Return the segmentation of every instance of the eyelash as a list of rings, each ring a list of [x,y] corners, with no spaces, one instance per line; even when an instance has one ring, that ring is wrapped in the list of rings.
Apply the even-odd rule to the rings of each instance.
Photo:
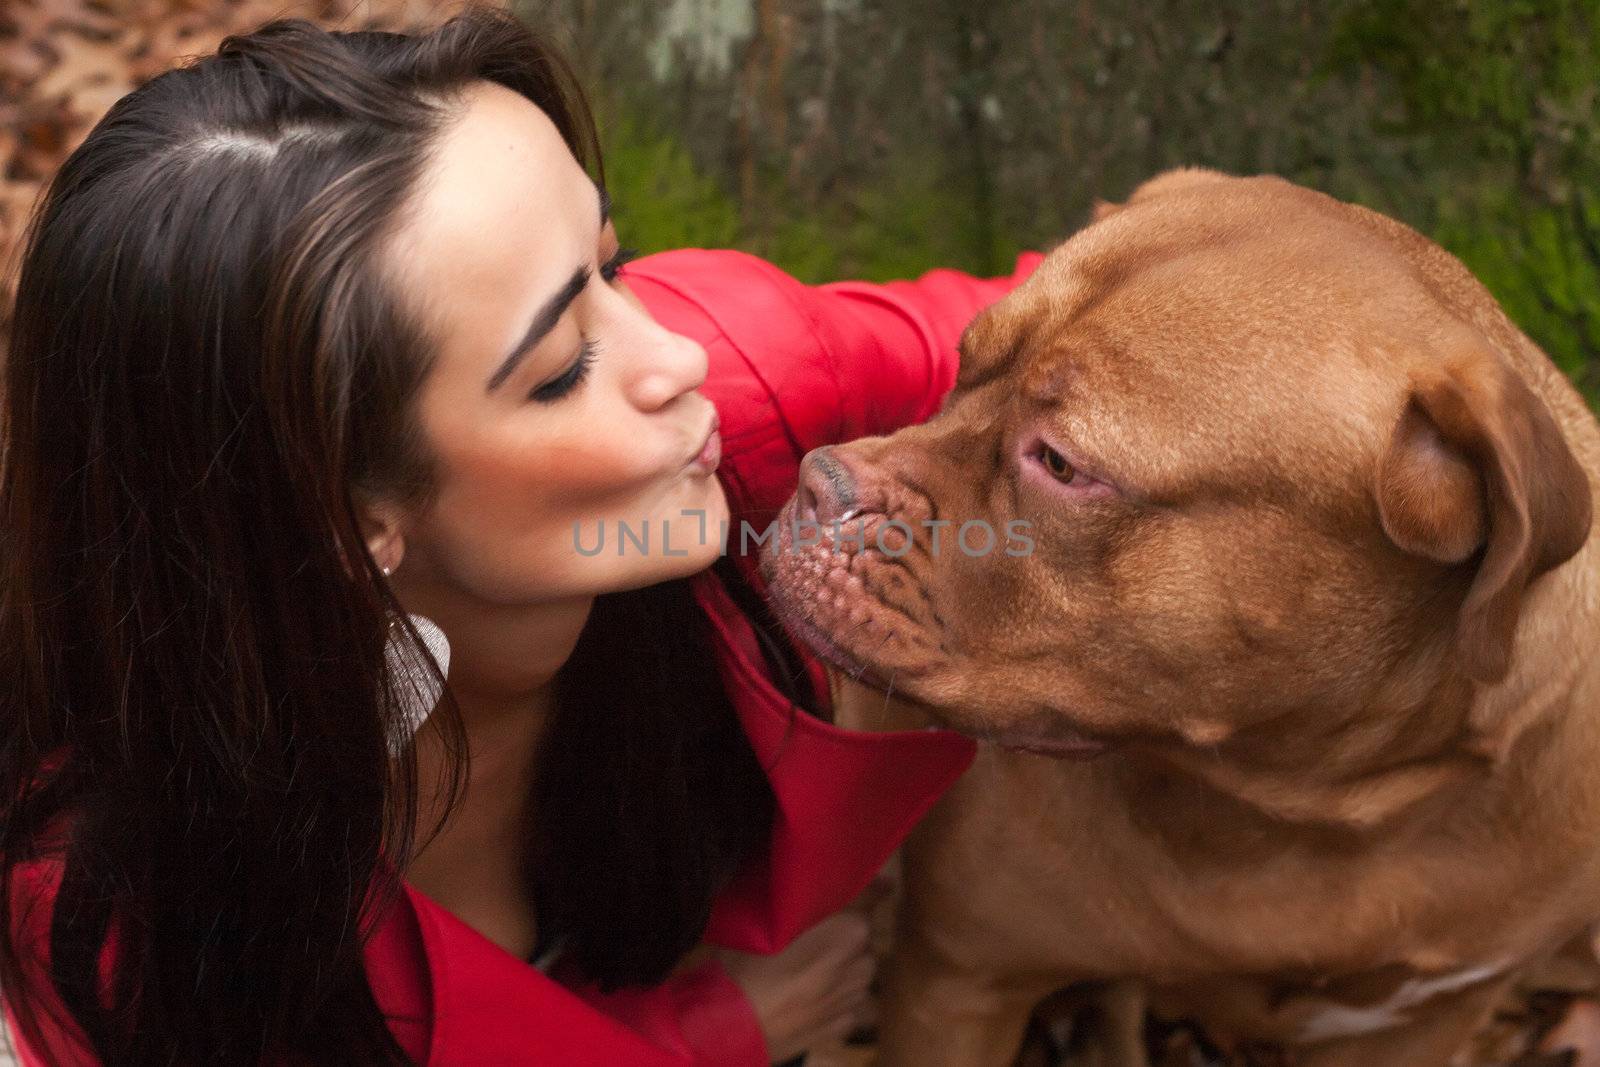
[[[530,395],[531,399],[546,402],[557,400],[576,388],[586,376],[597,354],[596,347],[592,341],[584,340],[577,358],[561,376],[535,389]]]
[[[605,263],[600,266],[599,273],[603,280],[609,283],[615,281],[624,265],[636,258],[638,254],[636,250],[625,248],[619,248],[613,256]]]

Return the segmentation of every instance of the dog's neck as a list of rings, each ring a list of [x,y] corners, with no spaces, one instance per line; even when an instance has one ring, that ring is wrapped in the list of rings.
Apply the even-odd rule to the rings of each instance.
[[[1493,779],[1532,773],[1552,746],[1578,744],[1600,756],[1600,670],[1578,654],[1552,656],[1546,634],[1529,633],[1523,666],[1495,686],[1479,686],[1445,663],[1447,646],[1419,650],[1357,713],[1319,715],[1313,710],[1294,716],[1306,726],[1293,729],[1281,719],[1255,735],[1239,734],[1215,746],[1176,745],[1131,758],[1129,772],[1147,776],[1183,775],[1197,790],[1214,792],[1275,822],[1360,832],[1392,827],[1401,819],[1424,820],[1457,810]],[[1566,619],[1585,616],[1582,581],[1555,581],[1538,591],[1546,616],[1567,609]]]
[[[1392,824],[1396,819],[1486,778],[1491,772],[1482,757],[1462,749],[1444,751],[1433,757],[1375,769],[1349,778],[1297,773],[1282,768],[1253,766],[1230,759],[1216,751],[1172,749],[1147,760],[1130,759],[1130,768],[1136,776],[1181,774],[1200,792],[1212,792],[1255,812],[1272,823],[1366,831]]]

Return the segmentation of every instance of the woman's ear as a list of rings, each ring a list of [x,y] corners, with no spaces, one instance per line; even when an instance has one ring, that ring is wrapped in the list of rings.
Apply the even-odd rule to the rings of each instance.
[[[387,503],[365,503],[360,506],[360,526],[368,551],[386,577],[391,574],[401,565],[405,552],[405,541],[403,531],[403,512],[398,506]]]

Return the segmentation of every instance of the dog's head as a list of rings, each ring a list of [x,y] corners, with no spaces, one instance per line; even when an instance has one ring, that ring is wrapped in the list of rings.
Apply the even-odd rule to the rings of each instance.
[[[1486,292],[1447,254],[1399,223],[1273,178],[1239,179],[1192,169],[1155,178],[1052,253],[1029,281],[975,319],[963,338],[958,383],[935,419],[893,434],[813,451],[763,562],[785,623],[834,663],[928,706],[948,725],[1017,745],[1091,751],[1111,740],[1214,746],[1285,716],[1333,730],[1377,706],[1401,710],[1435,703],[1442,688],[1503,677],[1526,587],[1576,552],[1590,532],[1590,485],[1533,380],[1554,370],[1516,335]]]

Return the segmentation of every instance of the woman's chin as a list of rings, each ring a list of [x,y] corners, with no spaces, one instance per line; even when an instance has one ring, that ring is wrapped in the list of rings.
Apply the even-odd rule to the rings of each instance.
[[[723,551],[723,532],[728,524],[726,508],[691,506],[679,517],[651,522],[647,541],[631,531],[622,531],[618,537],[608,537],[607,550],[609,569],[614,577],[621,580],[620,588],[637,588],[691,576],[713,565]]]
[[[692,542],[684,547],[684,556],[659,556],[646,562],[655,565],[651,568],[655,576],[646,584],[691,576],[713,565],[720,555],[719,543],[714,533],[706,543]]]

